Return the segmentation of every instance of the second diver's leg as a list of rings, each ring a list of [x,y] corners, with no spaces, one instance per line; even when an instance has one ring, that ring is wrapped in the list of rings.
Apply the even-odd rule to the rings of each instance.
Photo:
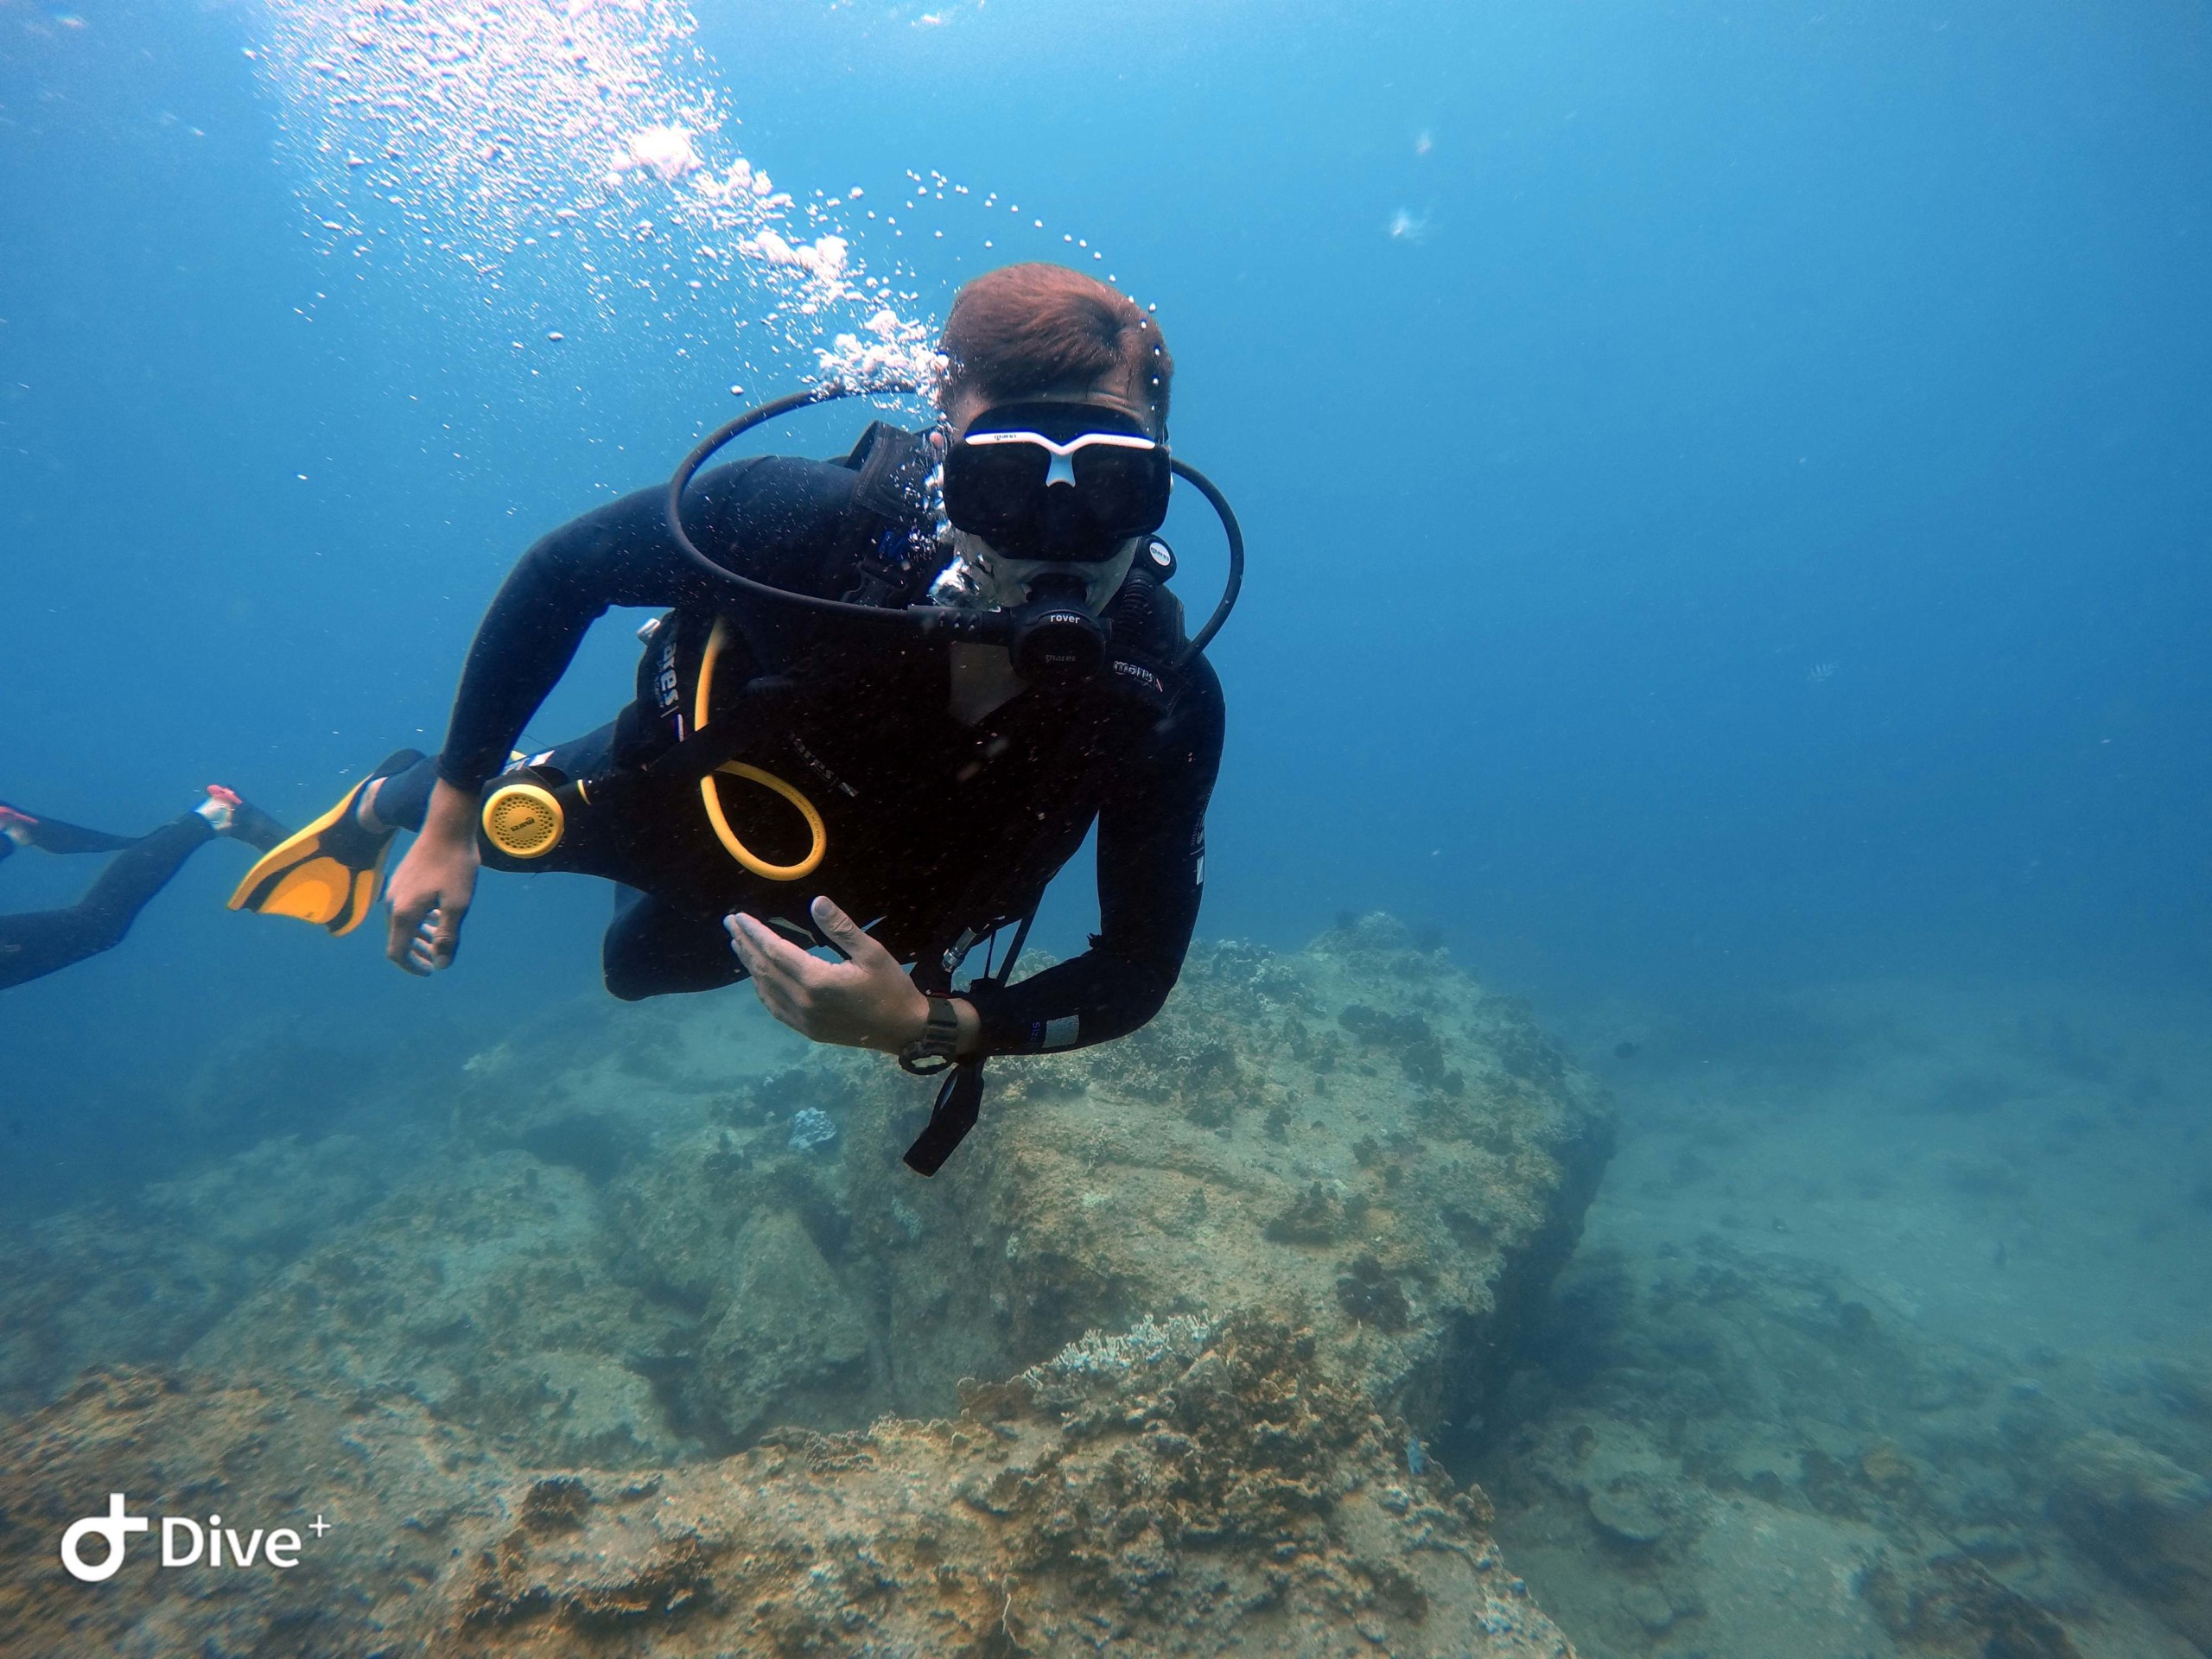
[[[8,840],[10,850],[17,844],[54,855],[65,855],[118,851],[134,846],[144,837],[116,835],[28,813],[4,803],[0,803],[0,836]]]
[[[16,985],[54,972],[108,950],[120,942],[140,911],[162,888],[191,855],[219,833],[206,816],[192,810],[134,842],[115,856],[79,902],[68,908],[0,918],[0,988]]]
[[[79,917],[93,943],[86,954],[109,948],[124,937],[139,912],[168,882],[193,853],[217,835],[217,830],[200,811],[188,811],[116,855],[70,913]]]
[[[0,991],[54,973],[99,951],[113,943],[89,944],[86,931],[72,909],[0,915]]]

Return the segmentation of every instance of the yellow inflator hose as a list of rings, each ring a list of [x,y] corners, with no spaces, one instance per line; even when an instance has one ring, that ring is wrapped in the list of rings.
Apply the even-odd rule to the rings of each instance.
[[[744,868],[765,879],[779,881],[798,880],[810,874],[820,865],[827,849],[826,826],[817,808],[802,792],[788,782],[758,767],[732,760],[700,779],[701,796],[710,825],[725,849]],[[810,852],[800,861],[787,865],[771,864],[749,850],[729,827],[715,782],[717,774],[727,774],[763,785],[788,800],[804,817],[812,838]],[[707,725],[713,676],[727,637],[725,620],[717,617],[702,659],[695,699],[693,729],[703,730]]]

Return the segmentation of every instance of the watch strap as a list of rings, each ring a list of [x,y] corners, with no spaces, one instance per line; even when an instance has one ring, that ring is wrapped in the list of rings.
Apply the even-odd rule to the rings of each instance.
[[[927,1019],[922,1036],[901,1048],[898,1060],[904,1070],[917,1075],[930,1075],[945,1070],[956,1062],[959,1027],[957,1012],[950,999],[930,995]]]

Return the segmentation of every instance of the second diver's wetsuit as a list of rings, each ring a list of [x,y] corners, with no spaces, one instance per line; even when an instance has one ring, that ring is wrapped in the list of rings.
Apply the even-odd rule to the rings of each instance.
[[[935,990],[981,932],[1024,914],[1096,821],[1100,926],[1087,952],[1012,986],[976,986],[982,1053],[1064,1050],[1127,1034],[1154,1014],[1177,979],[1200,905],[1205,809],[1219,765],[1224,710],[1218,681],[1202,655],[1180,663],[1180,607],[1140,563],[1106,611],[1113,629],[1105,670],[1076,688],[1029,687],[970,727],[951,716],[949,648],[917,630],[824,620],[716,584],[685,561],[667,531],[660,492],[649,490],[586,514],[538,541],[520,559],[486,613],[468,655],[442,754],[387,781],[375,810],[383,822],[417,829],[436,778],[474,794],[502,771],[524,725],[565,671],[589,625],[612,606],[666,607],[639,667],[638,698],[609,726],[531,760],[566,779],[606,779],[550,855],[525,863],[483,847],[494,868],[564,870],[607,877],[626,887],[603,948],[608,988],[626,999],[723,986],[743,976],[720,918],[737,908],[814,938],[806,907],[817,893],[830,896]],[[683,512],[694,542],[717,563],[781,588],[891,606],[918,602],[947,559],[920,514],[861,489],[878,446],[912,446],[912,435],[878,424],[842,463],[766,457],[717,469],[693,484]],[[701,713],[747,734],[746,760],[805,791],[829,825],[821,866],[801,880],[769,881],[741,868],[714,836],[693,777],[670,789],[640,785],[641,769],[697,729]],[[766,789],[716,784],[735,831],[772,863],[795,863],[810,843],[796,812]],[[745,688],[771,673],[797,683],[797,693],[767,702]]]
[[[21,826],[29,843],[44,851],[63,855],[111,852],[118,854],[76,904],[64,908],[0,915],[0,990],[14,987],[58,971],[112,948],[123,939],[141,910],[159,893],[194,851],[218,835],[205,817],[192,810],[143,836],[130,837],[113,835],[10,810],[11,820]],[[15,841],[0,834],[0,859],[16,851]]]

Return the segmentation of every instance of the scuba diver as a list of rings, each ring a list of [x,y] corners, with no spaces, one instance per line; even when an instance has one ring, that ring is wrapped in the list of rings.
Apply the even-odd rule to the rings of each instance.
[[[1219,492],[1166,447],[1172,361],[1154,320],[1118,291],[1062,266],[1024,264],[978,276],[959,293],[944,327],[938,425],[918,434],[875,422],[841,461],[764,457],[698,470],[727,441],[765,420],[857,389],[831,384],[743,416],[696,448],[666,489],[640,492],[576,518],[532,545],[504,582],[470,646],[442,753],[399,753],[247,875],[232,906],[300,917],[342,935],[365,920],[395,833],[418,836],[390,878],[388,956],[417,975],[451,966],[480,868],[586,873],[619,884],[601,957],[608,990],[625,1000],[751,981],[772,1014],[813,1040],[887,1051],[914,1073],[948,1071],[931,1121],[906,1161],[931,1174],[975,1122],[986,1056],[1064,1051],[1124,1036],[1156,1014],[1178,978],[1201,900],[1205,817],[1223,746],[1224,697],[1202,648],[1225,618],[1242,575],[1242,538]],[[527,757],[510,748],[567,667],[588,626],[611,606],[665,607],[645,628],[635,698],[610,725]],[[1191,480],[1221,515],[1232,556],[1230,584],[1205,628],[1186,638],[1168,544],[1158,538],[1174,474]],[[1038,901],[1096,822],[1100,926],[1087,951],[1015,984],[1007,978]],[[955,974],[987,937],[986,973],[956,992]],[[1014,942],[994,973],[997,931],[1012,925]]]
[[[0,861],[23,847],[58,855],[114,852],[118,855],[74,906],[55,910],[0,915],[0,990],[42,977],[111,949],[122,940],[137,915],[200,846],[219,836],[238,839],[265,852],[283,842],[289,831],[230,789],[209,785],[203,802],[154,831],[138,837],[118,836],[34,815],[0,803]]]

